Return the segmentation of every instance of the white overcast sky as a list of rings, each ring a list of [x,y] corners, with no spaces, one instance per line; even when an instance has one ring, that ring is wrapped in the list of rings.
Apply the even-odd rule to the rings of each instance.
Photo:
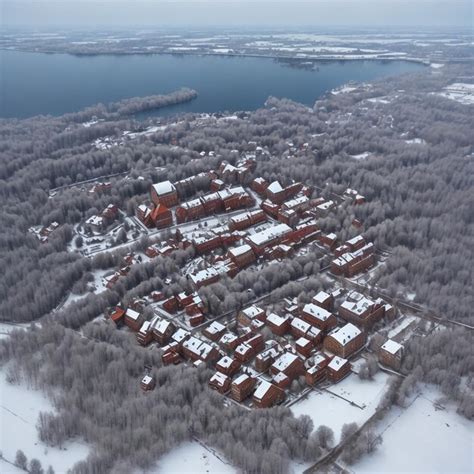
[[[63,26],[95,27],[100,26],[191,26],[196,27],[219,26],[319,26],[382,27],[393,26],[412,27],[419,26],[436,28],[453,26],[473,29],[473,0],[278,0],[218,0],[17,0],[0,0],[0,27],[17,26],[21,25],[42,27]]]

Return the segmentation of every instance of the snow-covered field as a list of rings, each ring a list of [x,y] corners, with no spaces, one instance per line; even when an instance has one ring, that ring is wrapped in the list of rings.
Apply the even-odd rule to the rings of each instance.
[[[301,401],[291,407],[295,416],[306,414],[312,418],[315,428],[325,424],[334,431],[335,441],[339,442],[342,426],[347,423],[355,422],[359,425],[363,424],[369,417],[373,415],[377,406],[386,390],[389,377],[386,373],[378,372],[372,381],[361,381],[356,374],[352,374],[338,384],[334,385],[328,389],[333,393],[317,391],[312,392],[307,399]],[[350,401],[360,406],[352,405]],[[347,401],[338,397],[344,397]]]
[[[367,151],[362,153],[354,155],[348,155],[352,158],[356,160],[364,160],[368,158],[371,154],[371,153]]]
[[[443,92],[437,94],[449,99],[454,100],[463,104],[468,105],[474,105],[474,84],[466,83],[455,83],[445,87]]]
[[[65,472],[77,462],[87,457],[89,450],[86,445],[77,441],[66,444],[64,449],[48,447],[39,440],[36,428],[39,413],[53,411],[51,403],[38,391],[30,390],[25,386],[7,384],[4,371],[0,371],[0,450],[6,460],[13,462],[18,449],[22,449],[28,459],[37,458],[41,463],[44,469],[51,465],[57,474]],[[18,469],[3,461],[0,467],[1,473],[17,473]]]
[[[455,413],[454,407],[449,407],[444,410],[437,410],[433,404],[440,393],[433,389],[423,389],[423,392],[408,409],[402,410],[398,408],[394,409],[379,425],[383,438],[383,443],[373,455],[365,457],[353,467],[353,471],[358,473],[367,472],[406,472],[419,473],[423,472],[454,473],[474,472],[474,422],[468,420]]]
[[[186,442],[160,459],[156,468],[149,472],[156,474],[204,474],[208,473],[225,474],[235,474],[238,470],[225,461],[224,457],[205,448],[197,442]]]

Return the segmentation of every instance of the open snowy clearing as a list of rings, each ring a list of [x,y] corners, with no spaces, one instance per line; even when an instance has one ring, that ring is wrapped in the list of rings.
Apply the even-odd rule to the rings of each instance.
[[[367,151],[362,153],[354,155],[348,155],[352,158],[356,160],[364,160],[368,158],[371,154],[371,153]]]
[[[437,93],[437,95],[453,100],[466,105],[474,105],[474,84],[466,83],[454,83],[444,88],[444,91]]]
[[[186,442],[161,458],[156,468],[148,472],[156,474],[204,474],[208,473],[231,474],[235,474],[238,470],[226,462],[222,456],[207,449],[197,442]]]
[[[307,399],[300,401],[291,408],[296,417],[306,414],[312,418],[315,429],[321,425],[326,425],[334,431],[335,441],[339,442],[342,426],[347,423],[355,422],[360,425],[373,415],[377,406],[386,390],[389,377],[386,373],[378,372],[372,381],[361,381],[356,374],[352,374],[338,384],[331,386],[328,391],[315,391],[310,394]]]
[[[358,473],[367,472],[444,472],[457,473],[474,471],[474,423],[456,414],[454,408],[437,409],[433,403],[440,394],[434,389],[424,389],[409,408],[405,410],[396,407],[379,425],[383,438],[383,443],[375,453],[362,459],[359,463],[354,466],[353,471]]]
[[[65,472],[77,462],[87,457],[89,450],[87,446],[77,441],[65,444],[65,449],[53,448],[47,446],[39,440],[36,425],[40,411],[49,412],[54,410],[51,404],[39,391],[29,390],[26,386],[8,384],[5,377],[5,370],[0,370],[0,450],[6,460],[14,462],[16,451],[21,448],[28,459],[37,458],[45,470],[50,464],[57,473]],[[15,467],[3,462],[0,466],[2,473],[14,473],[18,472]]]

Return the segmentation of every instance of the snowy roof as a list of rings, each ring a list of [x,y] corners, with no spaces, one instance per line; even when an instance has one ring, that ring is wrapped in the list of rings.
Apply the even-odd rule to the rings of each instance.
[[[263,245],[270,241],[274,239],[282,236],[292,231],[292,229],[287,225],[283,223],[278,225],[270,227],[260,232],[254,234],[249,237],[249,239],[253,244],[257,245]]]
[[[267,322],[275,325],[276,326],[280,326],[286,322],[288,318],[286,316],[284,317],[278,315],[274,313],[271,313],[267,318]]]
[[[365,241],[364,237],[361,235],[359,235],[347,241],[346,243],[350,245],[356,245],[357,243],[361,241]]]
[[[309,331],[310,327],[311,327],[310,324],[303,320],[297,317],[295,317],[291,322],[291,327],[292,327],[301,331],[305,333]]]
[[[219,372],[217,372],[211,377],[210,382],[216,382],[220,385],[224,385],[227,380],[228,380],[228,376]]]
[[[189,332],[181,328],[180,328],[172,335],[172,339],[175,341],[180,342],[189,335]]]
[[[296,345],[304,347],[311,343],[312,342],[303,337],[300,337],[300,338],[296,340]]]
[[[323,308],[312,303],[309,303],[304,306],[303,311],[318,319],[322,321],[326,321],[331,315],[331,313]]]
[[[142,333],[146,334],[150,328],[151,324],[150,321],[145,321],[142,325],[139,331],[141,333]]]
[[[221,338],[219,341],[222,344],[226,344],[235,341],[238,337],[238,336],[230,332],[226,332]]]
[[[201,206],[202,204],[201,200],[198,198],[199,199],[194,199],[183,203],[182,202],[181,207],[186,209],[190,209]]]
[[[337,239],[337,235],[334,233],[330,233],[326,235],[326,238],[333,240]]]
[[[330,201],[325,202],[317,206],[315,206],[319,209],[327,210],[329,208],[334,205],[334,201],[330,200]]]
[[[228,356],[224,356],[218,361],[217,365],[224,368],[229,368],[233,362],[233,359]]]
[[[328,365],[329,368],[336,371],[340,370],[348,361],[345,359],[338,356],[334,356],[330,363]]]
[[[400,351],[403,347],[402,345],[395,341],[391,339],[388,339],[380,348],[388,352],[393,355],[394,355]]]
[[[229,253],[235,257],[237,257],[246,253],[253,250],[251,248],[248,244],[244,244],[230,249],[229,248]]]
[[[88,219],[86,220],[86,224],[99,226],[103,224],[103,218],[102,216],[94,215]]]
[[[252,350],[252,346],[245,342],[242,342],[234,351],[242,355],[247,353],[247,352]]]
[[[193,336],[187,340],[183,343],[183,347],[186,348],[192,352],[197,353],[199,348],[203,343],[203,341],[202,341],[197,338]]]
[[[345,345],[361,334],[361,331],[357,327],[350,323],[347,323],[345,326],[330,334],[330,336],[342,345]]]
[[[136,320],[140,317],[140,313],[130,308],[128,308],[125,314],[126,316],[127,317],[131,319]]]
[[[356,301],[352,301],[348,300],[344,301],[341,305],[341,307],[355,314],[360,315],[364,313],[367,309],[371,307],[374,303],[373,301],[363,296]]]
[[[273,193],[277,193],[283,191],[283,187],[281,185],[278,181],[274,181],[268,186],[267,190]]]
[[[165,320],[161,320],[158,324],[155,325],[155,331],[159,333],[160,334],[164,334],[170,325],[171,324],[169,321]]]
[[[245,381],[250,378],[247,374],[242,374],[234,380],[234,384],[235,384],[239,385]]]
[[[284,352],[273,364],[272,367],[279,371],[283,371],[289,367],[296,360],[300,358],[296,355],[288,352]]]
[[[242,313],[246,315],[248,318],[252,319],[263,312],[263,310],[257,306],[256,305],[252,305],[252,306],[246,308],[242,310]]]
[[[194,283],[198,283],[212,278],[219,274],[217,270],[215,268],[211,267],[207,269],[205,269],[200,271],[195,274],[190,274],[189,277]]]
[[[291,209],[298,206],[299,205],[309,201],[309,198],[306,196],[304,195],[293,199],[289,201],[284,204],[285,207]]]
[[[324,303],[330,296],[329,294],[324,291],[319,291],[313,298],[313,300],[319,303]]]
[[[152,185],[152,186],[158,196],[167,194],[172,192],[176,190],[175,186],[169,181],[168,180],[155,184]]]
[[[211,334],[215,334],[225,330],[225,326],[220,323],[216,321],[215,321],[209,325],[206,329],[206,333],[207,332]]]
[[[254,398],[261,400],[272,386],[272,384],[271,383],[266,381],[262,381],[257,388],[257,389],[254,394]]]
[[[142,383],[146,385],[150,384],[152,381],[153,380],[151,376],[147,375],[145,375],[142,380]]]
[[[288,376],[282,372],[278,372],[277,374],[273,376],[273,380],[277,383],[282,381],[289,378],[288,377]]]

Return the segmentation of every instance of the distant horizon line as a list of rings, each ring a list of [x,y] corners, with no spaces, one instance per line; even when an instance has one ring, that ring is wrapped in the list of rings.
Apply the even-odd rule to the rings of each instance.
[[[127,30],[179,30],[186,29],[192,32],[214,30],[231,30],[244,29],[248,31],[262,30],[271,31],[286,29],[293,32],[296,30],[306,30],[304,31],[319,29],[323,30],[340,29],[348,31],[359,31],[363,30],[382,31],[391,31],[396,30],[406,32],[434,32],[438,30],[454,30],[469,33],[474,37],[473,31],[471,27],[456,25],[403,25],[384,26],[364,25],[357,26],[347,25],[302,25],[298,26],[292,25],[220,25],[214,24],[198,26],[190,24],[174,25],[124,25],[120,24],[112,25],[111,24],[90,26],[75,24],[41,25],[32,24],[14,25],[6,25],[1,25],[4,30],[18,30],[25,29],[48,30],[71,28],[84,31],[91,31],[116,29]]]

